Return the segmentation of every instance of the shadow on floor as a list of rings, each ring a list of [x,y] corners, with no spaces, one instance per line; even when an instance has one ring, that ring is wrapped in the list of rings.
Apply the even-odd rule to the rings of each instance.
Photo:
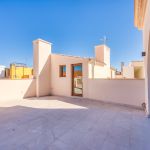
[[[150,136],[150,123],[148,119],[144,118],[144,112],[142,111],[126,107],[113,105],[109,104],[101,103],[97,101],[92,101],[83,99],[71,98],[60,97],[56,96],[51,97],[32,98],[25,100],[18,101],[10,106],[0,107],[0,149],[7,150],[17,149],[30,150],[44,150],[89,150],[110,149],[110,147],[114,147],[114,149],[128,149],[132,147],[136,147],[138,140],[142,141],[143,136]],[[144,145],[148,145],[146,141],[145,141]]]

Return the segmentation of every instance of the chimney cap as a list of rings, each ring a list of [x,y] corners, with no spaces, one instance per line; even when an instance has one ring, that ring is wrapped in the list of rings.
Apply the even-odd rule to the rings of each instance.
[[[52,45],[53,44],[49,42],[40,38],[37,39],[33,41],[33,43],[40,42],[44,42],[44,43]]]

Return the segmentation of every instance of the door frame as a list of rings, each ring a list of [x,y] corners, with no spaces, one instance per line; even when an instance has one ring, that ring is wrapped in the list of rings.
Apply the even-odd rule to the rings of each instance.
[[[82,65],[83,67],[82,63],[77,63],[75,64],[71,64],[71,95],[73,96],[77,96],[82,97],[83,95],[83,69]],[[74,93],[74,68],[73,70],[74,66],[81,66],[82,68],[82,94],[78,94]]]

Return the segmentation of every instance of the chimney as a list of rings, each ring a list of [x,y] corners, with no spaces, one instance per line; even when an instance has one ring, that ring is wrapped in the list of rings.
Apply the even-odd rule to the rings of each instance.
[[[34,77],[36,81],[36,95],[37,97],[49,95],[50,93],[50,61],[51,47],[51,43],[48,42],[41,39],[36,39],[38,40],[33,41],[33,48],[34,58],[33,67]]]
[[[99,62],[103,63],[107,66],[110,67],[110,48],[105,45],[97,45],[99,46],[95,46],[95,58],[97,62]]]

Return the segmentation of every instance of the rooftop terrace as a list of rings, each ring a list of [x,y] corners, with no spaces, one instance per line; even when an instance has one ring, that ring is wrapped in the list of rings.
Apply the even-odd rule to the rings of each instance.
[[[143,116],[146,114],[142,111],[137,109],[122,106],[118,106],[111,104],[102,103],[97,101],[74,98],[58,97],[50,96],[52,97],[35,98],[23,100],[4,102],[0,101],[0,149],[5,150],[26,150],[30,149],[43,150],[148,150],[150,146],[150,120]]]

